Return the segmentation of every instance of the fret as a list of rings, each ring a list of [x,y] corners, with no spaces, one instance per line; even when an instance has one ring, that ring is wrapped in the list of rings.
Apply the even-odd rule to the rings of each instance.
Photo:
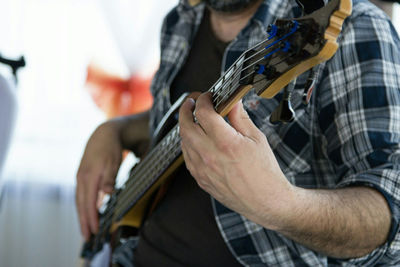
[[[222,89],[214,93],[213,100],[214,106],[217,110],[219,106],[227,101],[235,90],[236,90],[239,85],[240,79],[242,73],[243,63],[245,59],[245,54],[242,54],[235,62],[227,71],[225,76],[221,77],[227,80],[227,81],[223,87],[222,88]]]

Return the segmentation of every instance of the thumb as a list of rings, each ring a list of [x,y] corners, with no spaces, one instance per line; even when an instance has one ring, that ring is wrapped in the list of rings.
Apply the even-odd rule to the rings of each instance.
[[[240,100],[232,109],[228,115],[228,118],[232,127],[240,133],[245,136],[252,137],[254,137],[255,130],[258,130],[250,118],[248,114],[245,110],[243,106],[242,100]]]

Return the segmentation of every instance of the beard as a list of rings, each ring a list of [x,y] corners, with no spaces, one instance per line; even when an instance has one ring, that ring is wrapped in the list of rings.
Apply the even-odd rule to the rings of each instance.
[[[247,8],[248,7],[260,0],[203,0],[206,4],[207,6],[216,11],[221,12],[231,13],[240,11]]]

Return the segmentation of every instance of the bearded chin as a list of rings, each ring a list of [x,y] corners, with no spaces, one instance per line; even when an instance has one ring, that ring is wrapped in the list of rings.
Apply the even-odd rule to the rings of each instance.
[[[259,1],[257,0],[203,0],[206,4],[208,6],[212,9],[219,12],[224,12],[228,13],[237,12],[242,10],[246,8],[255,2]]]

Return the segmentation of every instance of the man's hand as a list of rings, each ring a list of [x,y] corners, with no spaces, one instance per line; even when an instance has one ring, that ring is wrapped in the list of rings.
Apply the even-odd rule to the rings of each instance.
[[[97,202],[99,193],[110,193],[114,190],[115,179],[121,163],[123,149],[130,149],[137,157],[141,157],[147,150],[149,142],[149,133],[148,129],[149,119],[149,112],[146,112],[115,118],[104,123],[97,128],[90,138],[86,146],[77,175],[76,202],[82,234],[86,240],[90,237],[90,233],[96,233],[98,228],[98,215]]]
[[[87,143],[85,151],[83,155],[77,175],[76,201],[79,217],[81,230],[82,234],[87,241],[90,237],[90,233],[96,233],[98,228],[98,215],[97,202],[99,192],[110,193],[113,191],[115,180],[122,158],[122,149],[121,142],[117,128],[114,121],[109,121],[99,126],[92,135]]]
[[[179,122],[182,141],[182,149],[186,165],[200,187],[226,206],[268,229],[275,230],[295,241],[326,255],[338,258],[351,258],[363,256],[385,242],[390,228],[390,209],[382,194],[375,189],[364,186],[356,186],[339,189],[304,189],[291,185],[284,176],[265,137],[254,125],[239,102],[228,115],[231,126],[214,111],[209,95],[203,93],[195,103],[190,98],[181,106]],[[198,123],[193,121],[194,110]]]
[[[216,199],[233,210],[256,222],[262,221],[264,226],[274,230],[280,224],[281,214],[285,214],[285,208],[291,196],[292,186],[287,180],[281,170],[269,145],[265,136],[253,123],[244,109],[241,102],[234,106],[228,116],[230,125],[214,110],[209,94],[201,94],[196,103],[190,98],[181,106],[179,120],[183,154],[186,166],[201,188],[208,192]],[[194,110],[197,122],[192,118]]]

